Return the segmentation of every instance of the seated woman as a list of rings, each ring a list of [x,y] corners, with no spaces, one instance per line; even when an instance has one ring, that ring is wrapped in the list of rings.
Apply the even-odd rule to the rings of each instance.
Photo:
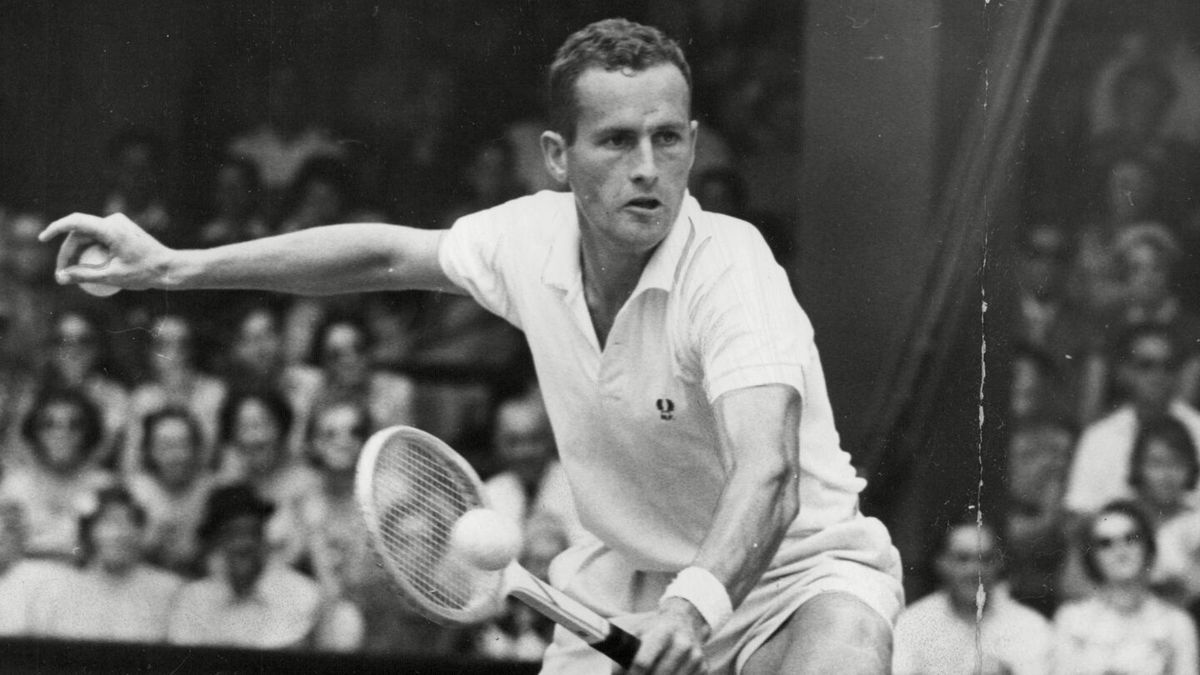
[[[6,472],[0,485],[0,494],[25,504],[28,520],[28,550],[32,556],[71,558],[76,544],[76,524],[79,497],[114,483],[114,475],[99,466],[103,429],[99,411],[89,398],[76,389],[46,391],[35,403],[23,422],[22,433],[32,455],[32,463],[17,466]]]
[[[296,535],[292,528],[297,519],[294,514],[308,494],[317,488],[317,477],[311,469],[292,459],[286,445],[293,422],[292,410],[282,396],[271,391],[233,393],[226,401],[221,412],[221,433],[220,466],[216,480],[222,485],[243,484],[250,486],[259,495],[276,506],[266,534],[274,552],[284,553],[291,548]]]
[[[322,370],[321,386],[314,402],[315,407],[335,401],[354,401],[366,406],[372,419],[381,427],[397,424],[411,424],[413,420],[414,384],[408,378],[372,367],[370,356],[373,346],[372,336],[365,322],[354,315],[331,315],[317,328],[312,361]]]
[[[170,406],[189,411],[201,428],[200,447],[209,457],[216,438],[219,410],[226,393],[224,381],[198,370],[194,357],[194,334],[191,321],[182,315],[165,314],[156,318],[152,326],[146,368],[150,376],[135,387],[131,396],[130,413],[126,434],[126,451],[123,460],[123,470],[134,474],[145,468],[141,465],[144,421],[148,415]]]
[[[122,487],[110,487],[94,495],[96,505],[79,519],[78,538],[81,567],[77,573],[63,577],[44,591],[36,611],[38,633],[46,636],[82,640],[109,640],[127,642],[159,642],[165,640],[168,615],[183,580],[176,575],[150,566],[143,558],[142,541],[147,522],[146,513],[129,492]]]
[[[62,562],[31,559],[26,554],[27,527],[24,506],[15,500],[0,497],[0,600],[0,637],[31,635],[35,630],[35,609],[47,586],[73,570]]]
[[[1116,501],[1108,504],[1085,524],[1084,568],[1099,587],[1092,597],[1067,603],[1058,610],[1054,618],[1055,640],[1054,673],[1089,673],[1112,675],[1151,673],[1173,675],[1195,674],[1199,667],[1196,630],[1192,620],[1184,611],[1156,596],[1150,587],[1149,574],[1157,550],[1151,523],[1136,504],[1128,501]]]
[[[195,535],[204,504],[217,479],[204,460],[201,429],[195,418],[186,409],[169,407],[151,414],[145,418],[139,435],[142,439],[139,463],[143,469],[129,478],[129,489],[145,507],[147,515],[146,552],[148,559],[165,568],[190,576],[198,572],[198,545]]]

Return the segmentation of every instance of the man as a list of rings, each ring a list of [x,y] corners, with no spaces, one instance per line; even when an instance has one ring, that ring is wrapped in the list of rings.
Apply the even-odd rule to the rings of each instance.
[[[284,565],[270,561],[265,528],[275,508],[245,483],[221,487],[210,494],[197,534],[212,569],[207,577],[185,584],[177,596],[167,627],[167,640],[173,644],[234,646],[263,649],[311,647],[326,650],[340,650],[360,642],[363,622],[356,608],[336,598],[324,598],[316,582]]]
[[[552,517],[570,542],[577,542],[585,535],[574,509],[569,484],[556,455],[551,425],[539,389],[533,388],[504,398],[498,402],[493,418],[492,447],[497,456],[500,471],[485,482],[484,487],[492,507],[520,524],[540,515]]]
[[[894,674],[914,675],[919,673],[1005,675],[1030,675],[1050,672],[1052,647],[1050,625],[1041,615],[1013,600],[999,579],[1001,569],[1000,552],[995,532],[989,524],[963,521],[949,527],[935,562],[942,589],[912,604],[901,615],[896,625]]]
[[[881,673],[890,666],[890,622],[902,604],[898,556],[881,522],[858,514],[858,495],[864,484],[840,449],[811,328],[762,238],[748,223],[704,212],[685,192],[698,126],[690,117],[690,71],[678,46],[656,30],[618,19],[594,23],[568,38],[549,71],[552,128],[541,136],[547,168],[571,193],[544,192],[464,217],[446,232],[361,224],[317,229],[205,251],[171,251],[123,218],[66,217],[43,232],[43,240],[71,232],[60,253],[60,282],[100,281],[130,288],[251,288],[314,294],[407,288],[463,291],[525,332],[581,521],[602,542],[571,549],[556,560],[550,579],[575,597],[637,632],[643,642],[630,672]],[[612,665],[561,629],[545,658],[545,672],[609,672]],[[72,265],[82,243],[98,239],[116,256],[103,271]]]
[[[1068,477],[1065,499],[1067,509],[1077,515],[1091,513],[1110,501],[1134,496],[1128,481],[1129,467],[1138,428],[1147,421],[1167,415],[1175,417],[1189,429],[1196,444],[1200,447],[1200,412],[1176,397],[1181,356],[1181,350],[1173,333],[1166,327],[1155,324],[1138,324],[1128,329],[1118,342],[1114,354],[1119,380],[1129,399],[1113,412],[1085,428],[1079,439]]]

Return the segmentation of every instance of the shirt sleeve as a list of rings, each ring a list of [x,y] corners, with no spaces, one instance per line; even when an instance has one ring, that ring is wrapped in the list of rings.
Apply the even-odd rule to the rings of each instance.
[[[439,250],[439,261],[444,272],[451,281],[469,293],[474,300],[489,311],[520,327],[506,278],[502,255],[510,230],[519,219],[517,211],[519,200],[464,216],[455,222],[443,238]]]
[[[711,258],[703,264],[705,278],[691,283],[694,290],[688,309],[693,318],[693,343],[699,346],[708,400],[714,401],[723,394],[736,389],[767,384],[787,384],[804,394],[808,367],[817,367],[812,325],[794,297],[785,272],[775,261],[761,235],[748,224],[742,224],[745,230],[738,233],[723,233],[704,243],[707,249],[700,255]],[[719,225],[734,227],[733,222]]]

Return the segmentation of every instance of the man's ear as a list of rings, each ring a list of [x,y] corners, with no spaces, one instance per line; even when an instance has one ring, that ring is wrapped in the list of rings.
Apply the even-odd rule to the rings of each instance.
[[[548,171],[555,181],[561,184],[566,184],[568,171],[567,144],[564,139],[559,133],[547,130],[543,132],[540,138],[544,161]]]

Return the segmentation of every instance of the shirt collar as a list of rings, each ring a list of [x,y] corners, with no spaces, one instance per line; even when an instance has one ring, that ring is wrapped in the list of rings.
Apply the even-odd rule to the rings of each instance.
[[[684,252],[693,236],[694,228],[694,219],[700,210],[699,205],[693,197],[685,193],[678,217],[664,240],[654,251],[642,273],[633,296],[652,287],[669,291],[673,284],[677,268]],[[563,215],[567,225],[556,230],[542,277],[543,283],[572,295],[582,289],[582,274],[580,258],[580,233],[577,208],[573,197],[569,202],[569,213]]]

